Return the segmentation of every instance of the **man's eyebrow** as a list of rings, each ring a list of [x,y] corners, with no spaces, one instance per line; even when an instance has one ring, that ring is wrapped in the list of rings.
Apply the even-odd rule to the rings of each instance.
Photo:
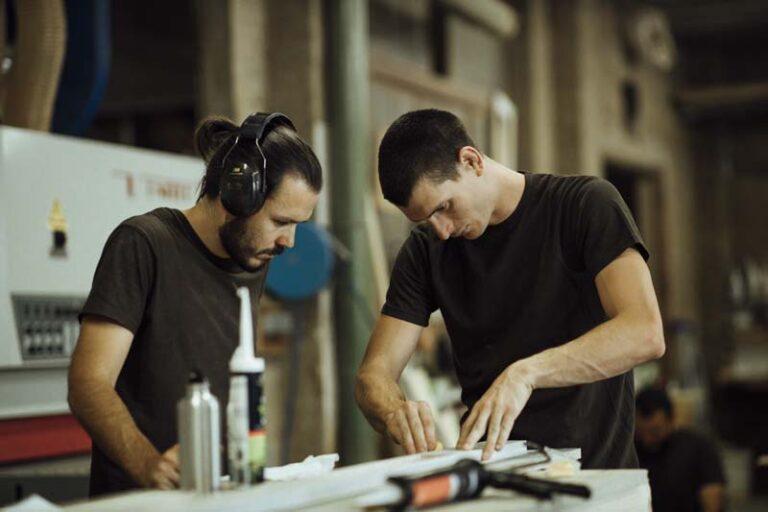
[[[416,223],[420,223],[425,221],[429,219],[432,215],[442,208],[443,205],[445,201],[441,201],[427,216],[422,219],[418,220],[413,220],[412,222]]]
[[[296,223],[296,224],[308,221],[311,217],[306,219],[297,219],[280,215],[273,215],[273,220],[283,223]]]

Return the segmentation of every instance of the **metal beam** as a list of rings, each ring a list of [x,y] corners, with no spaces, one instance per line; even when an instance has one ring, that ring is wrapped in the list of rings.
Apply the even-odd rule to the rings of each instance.
[[[354,398],[355,374],[361,360],[372,328],[373,278],[370,250],[367,241],[364,220],[364,196],[369,193],[371,153],[369,117],[368,0],[328,0],[328,12],[330,43],[329,53],[331,74],[330,115],[332,126],[331,160],[332,214],[333,229],[336,236],[350,251],[350,257],[340,270],[336,284],[335,306],[338,360],[340,429],[339,444],[343,464],[356,463],[376,458],[375,435],[358,408]]]

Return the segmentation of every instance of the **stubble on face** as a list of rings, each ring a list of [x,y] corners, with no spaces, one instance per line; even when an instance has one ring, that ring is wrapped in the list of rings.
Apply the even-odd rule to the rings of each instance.
[[[237,217],[225,222],[219,229],[219,237],[224,248],[231,258],[244,270],[250,272],[254,272],[263,266],[265,262],[258,259],[261,256],[274,256],[279,254],[283,251],[283,247],[278,247],[263,249],[257,249],[262,244],[257,234],[250,234],[248,230],[248,217],[241,218]],[[259,262],[255,264],[251,263],[254,260]]]

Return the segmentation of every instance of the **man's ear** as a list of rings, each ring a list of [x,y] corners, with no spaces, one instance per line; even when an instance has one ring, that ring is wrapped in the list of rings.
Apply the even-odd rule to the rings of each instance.
[[[459,162],[462,167],[468,167],[473,169],[478,176],[482,175],[484,171],[484,161],[483,156],[474,146],[464,146],[459,151]]]

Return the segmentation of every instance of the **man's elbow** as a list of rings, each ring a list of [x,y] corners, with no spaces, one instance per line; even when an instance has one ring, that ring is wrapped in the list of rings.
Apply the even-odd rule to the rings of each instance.
[[[77,417],[79,417],[80,408],[85,390],[81,380],[73,376],[71,369],[68,378],[67,401],[71,412]]]
[[[68,405],[72,415],[80,421],[83,415],[81,406],[82,402],[80,398],[82,396],[70,386],[68,389],[67,398]]]
[[[68,376],[67,397],[67,402],[72,413],[78,418],[86,413],[93,401],[94,397],[102,395],[102,390],[110,386],[101,377],[82,372],[75,362],[70,368]]]
[[[648,361],[661,358],[665,354],[666,348],[663,327],[661,319],[649,321],[644,329],[643,344],[645,355],[645,360]]]
[[[362,407],[364,399],[366,385],[365,378],[365,374],[362,369],[358,369],[355,378],[354,391],[354,395],[358,406]]]

